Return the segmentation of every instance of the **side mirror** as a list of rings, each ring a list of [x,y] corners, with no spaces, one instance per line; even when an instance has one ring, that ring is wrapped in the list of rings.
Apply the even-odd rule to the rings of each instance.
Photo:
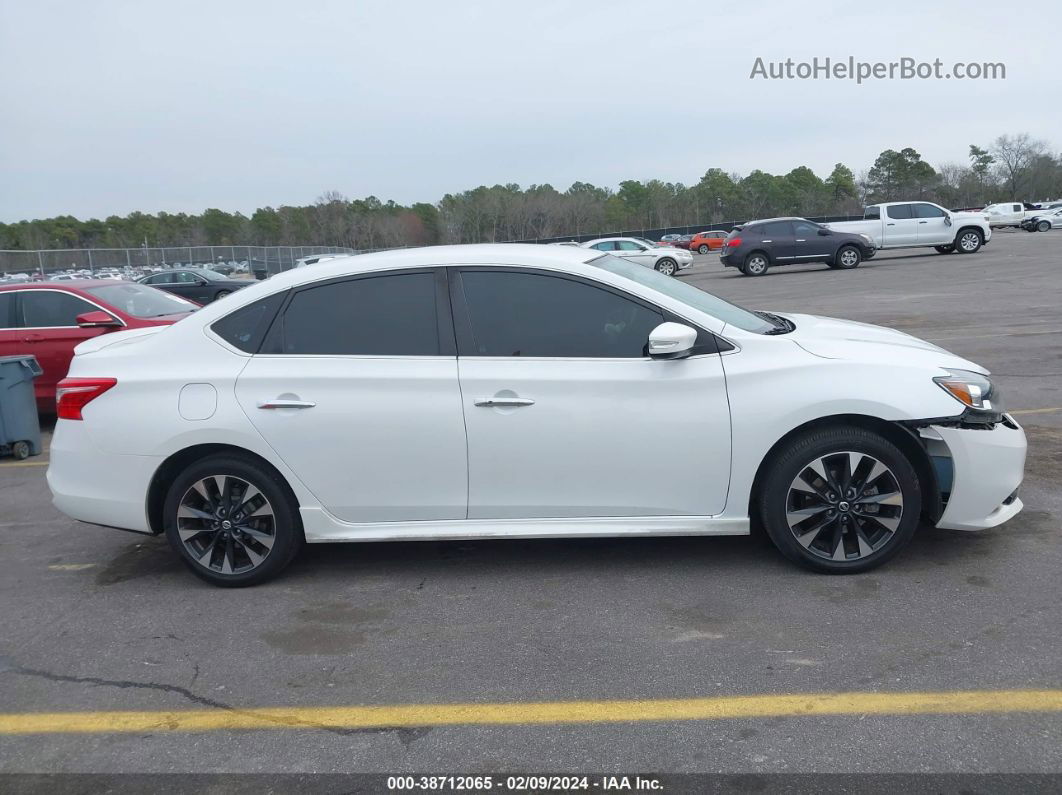
[[[828,236],[831,234],[830,230],[826,229],[819,229],[818,231],[818,235],[821,236]]]
[[[196,286],[200,286],[201,287],[206,285],[207,281],[204,279],[200,278],[196,278],[195,282]]]
[[[77,325],[82,328],[95,328],[120,327],[121,323],[107,312],[101,311],[90,311],[77,316],[76,321]]]
[[[945,215],[945,222],[944,220],[945,225],[950,227],[952,224],[952,219],[950,215]]]
[[[649,335],[648,352],[650,357],[660,359],[676,359],[688,356],[696,343],[697,331],[689,326],[682,324],[670,322],[666,322],[654,328]]]

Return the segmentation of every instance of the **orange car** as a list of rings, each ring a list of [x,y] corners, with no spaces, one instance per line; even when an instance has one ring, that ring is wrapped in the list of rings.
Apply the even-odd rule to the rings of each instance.
[[[706,254],[711,250],[718,250],[722,248],[723,241],[728,232],[720,231],[707,231],[696,234],[689,242],[689,250],[702,254]]]

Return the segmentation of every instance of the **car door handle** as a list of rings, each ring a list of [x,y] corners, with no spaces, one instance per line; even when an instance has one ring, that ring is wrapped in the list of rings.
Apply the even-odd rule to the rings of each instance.
[[[21,341],[30,343],[43,341],[45,339],[44,335],[33,333],[35,334],[29,334],[23,337]]]
[[[890,226],[895,226],[895,223],[888,223],[885,225]]]
[[[759,242],[764,243],[771,243],[774,241],[771,239],[763,239]]]
[[[316,402],[290,399],[272,399],[274,400],[261,401],[256,404],[259,409],[281,409],[285,408],[298,409],[304,409],[316,407]]]
[[[796,239],[795,242],[806,242],[806,239]]]
[[[491,398],[475,398],[474,405],[482,407],[516,407],[529,406],[535,403],[533,399],[513,397],[493,397]]]
[[[928,222],[924,220],[917,222],[920,224],[924,224],[928,223]]]

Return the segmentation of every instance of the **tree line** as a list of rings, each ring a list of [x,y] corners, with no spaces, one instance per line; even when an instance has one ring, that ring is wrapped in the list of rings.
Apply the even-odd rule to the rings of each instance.
[[[577,181],[563,192],[546,183],[523,188],[516,184],[484,186],[445,196],[436,203],[416,203],[406,206],[372,197],[351,200],[336,192],[325,193],[309,206],[263,207],[249,216],[211,208],[200,214],[134,212],[126,216],[84,220],[68,216],[0,224],[0,249],[98,248],[108,247],[228,245],[335,245],[363,249],[443,243],[493,242],[587,235],[601,232],[719,224],[723,222],[784,215],[811,217],[857,213],[865,203],[911,199],[931,200],[952,208],[978,206],[997,201],[1031,201],[1062,197],[1062,154],[1051,151],[1047,143],[1024,134],[1002,135],[986,146],[970,145],[966,161],[940,163],[934,168],[913,148],[883,150],[871,166],[856,173],[841,162],[823,179],[804,165],[778,176],[758,169],[744,176],[710,167],[694,186],[654,180],[625,180],[615,189]]]

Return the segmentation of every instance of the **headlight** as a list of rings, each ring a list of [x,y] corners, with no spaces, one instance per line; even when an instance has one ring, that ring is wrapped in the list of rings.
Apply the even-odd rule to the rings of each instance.
[[[999,391],[988,377],[971,371],[959,370],[947,370],[948,375],[934,377],[934,382],[966,406],[972,409],[1000,413],[1004,411],[1002,400]]]

